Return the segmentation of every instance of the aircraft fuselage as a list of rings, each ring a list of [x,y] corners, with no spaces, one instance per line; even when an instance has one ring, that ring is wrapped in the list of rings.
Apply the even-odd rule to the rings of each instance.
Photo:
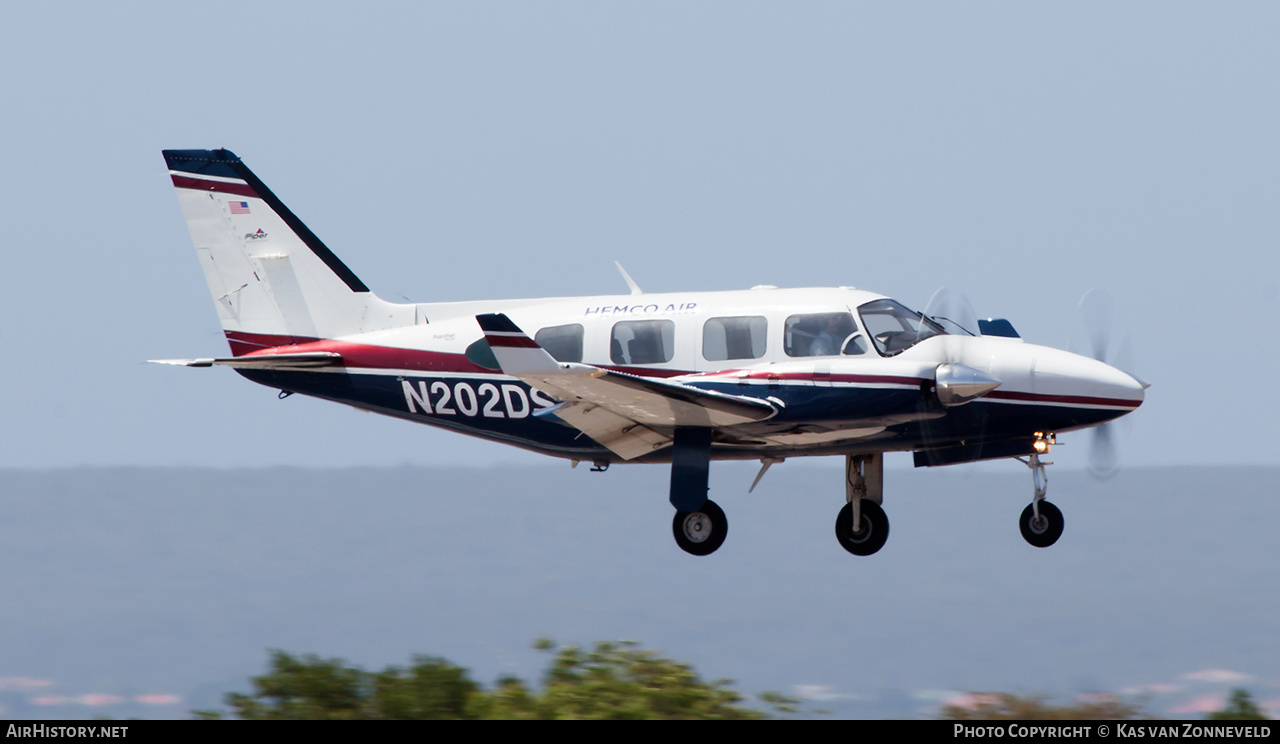
[[[533,337],[546,328],[581,327],[581,354],[570,360],[635,375],[657,377],[710,391],[781,402],[774,418],[725,430],[712,445],[712,459],[741,459],[929,449],[1033,437],[1037,433],[1064,432],[1105,422],[1135,409],[1142,402],[1142,386],[1133,378],[1093,359],[1011,338],[937,335],[888,357],[869,342],[858,355],[811,356],[800,341],[787,338],[788,320],[804,316],[844,313],[854,325],[846,336],[867,335],[858,307],[883,296],[851,288],[766,289],[740,291],[606,296],[514,302],[417,304],[414,309],[426,323],[334,339],[304,340],[276,350],[339,352],[343,366],[308,370],[238,370],[254,382],[571,459],[618,463],[623,459],[551,416],[544,416],[558,401],[528,384],[469,358],[466,350],[484,338],[474,318],[477,309],[501,311]],[[668,360],[621,364],[611,341],[618,336],[617,323],[669,321]],[[967,404],[950,407],[938,405],[933,387],[938,365],[962,363],[1001,381],[999,387]],[[755,358],[707,359],[723,355],[716,319],[752,318],[763,331],[763,347],[740,352]],[[640,462],[669,462],[671,452],[665,448],[634,459]],[[249,349],[252,335],[229,332],[233,343]]]

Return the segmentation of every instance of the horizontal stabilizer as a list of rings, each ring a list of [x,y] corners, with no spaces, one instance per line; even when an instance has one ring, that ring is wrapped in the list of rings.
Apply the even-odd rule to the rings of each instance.
[[[301,368],[310,368],[340,365],[343,361],[340,354],[333,352],[307,352],[305,353],[290,353],[268,354],[223,358],[172,359],[148,360],[153,363],[192,367],[208,367],[216,365],[248,369]]]

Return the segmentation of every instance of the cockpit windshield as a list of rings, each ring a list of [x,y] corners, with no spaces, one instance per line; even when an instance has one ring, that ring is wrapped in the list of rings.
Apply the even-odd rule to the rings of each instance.
[[[879,299],[861,305],[857,310],[867,332],[872,338],[877,349],[883,357],[894,356],[910,348],[921,341],[934,336],[948,334],[943,326],[920,313],[911,310],[896,301],[888,299]]]

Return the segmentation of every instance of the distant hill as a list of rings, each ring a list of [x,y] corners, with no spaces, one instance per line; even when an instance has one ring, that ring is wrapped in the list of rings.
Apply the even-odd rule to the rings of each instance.
[[[406,662],[412,653],[442,654],[485,682],[507,672],[535,681],[546,659],[528,646],[542,635],[567,643],[630,638],[694,665],[705,678],[732,677],[742,692],[802,692],[838,716],[928,716],[956,690],[1065,693],[1143,689],[1157,714],[1245,685],[1262,701],[1280,697],[1280,644],[1273,626],[1280,613],[1280,504],[1275,497],[1280,468],[1196,468],[1128,470],[1101,484],[1081,473],[1051,471],[1049,496],[1065,513],[1066,531],[1058,545],[1041,551],[1023,543],[1015,522],[1031,495],[1031,473],[1013,462],[999,475],[970,468],[888,472],[885,504],[893,529],[886,549],[869,559],[850,556],[835,543],[833,521],[844,500],[838,460],[775,465],[754,494],[746,494],[755,465],[715,464],[712,491],[731,521],[727,543],[717,554],[700,560],[680,552],[671,538],[666,467],[616,467],[601,475],[579,468],[261,470],[105,469],[0,472],[0,717],[184,716],[190,708],[209,707],[265,669],[267,648],[340,657],[370,667]]]

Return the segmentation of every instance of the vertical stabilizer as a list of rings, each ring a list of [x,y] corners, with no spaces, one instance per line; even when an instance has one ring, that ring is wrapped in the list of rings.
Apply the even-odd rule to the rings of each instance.
[[[354,334],[414,323],[414,307],[382,301],[229,150],[167,150],[163,153],[232,353],[239,356],[258,349]]]

